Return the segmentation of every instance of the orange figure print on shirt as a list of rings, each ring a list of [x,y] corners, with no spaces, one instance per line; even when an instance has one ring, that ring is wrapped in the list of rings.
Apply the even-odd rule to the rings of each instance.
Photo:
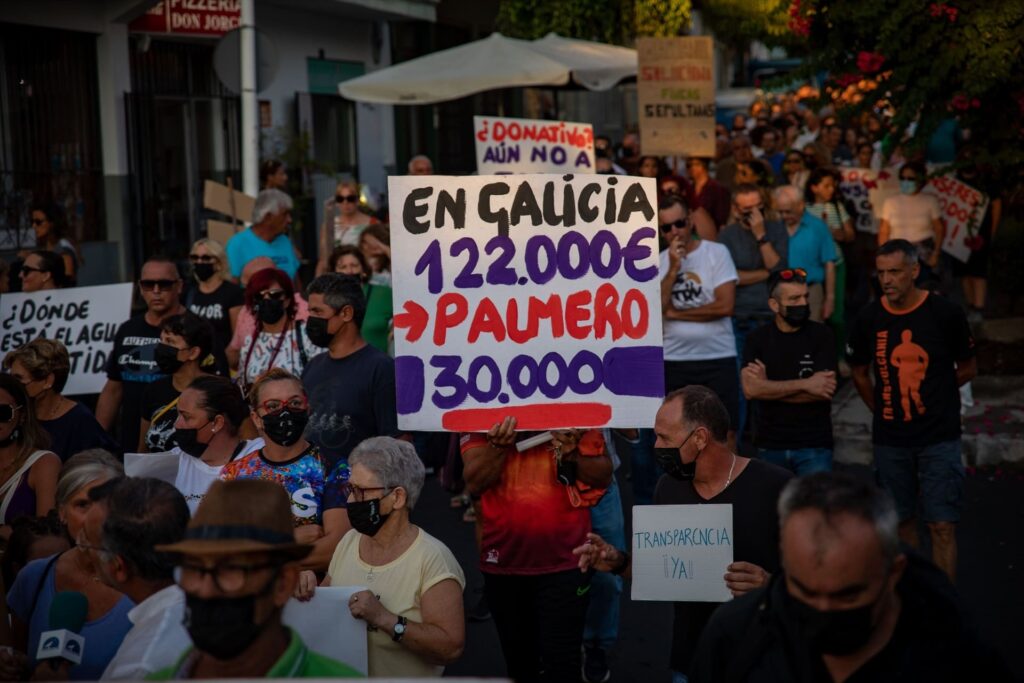
[[[919,417],[927,411],[921,398],[920,389],[928,368],[929,356],[925,349],[919,345],[912,342],[912,331],[906,328],[901,334],[901,343],[894,348],[890,360],[891,365],[896,368],[898,378],[902,410],[905,421],[911,421],[911,401]]]

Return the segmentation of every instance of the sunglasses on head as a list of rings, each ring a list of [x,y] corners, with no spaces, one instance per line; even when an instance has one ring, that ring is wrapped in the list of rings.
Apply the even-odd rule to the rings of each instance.
[[[178,280],[162,279],[153,280],[148,279],[144,280],[140,280],[139,283],[140,288],[144,291],[150,292],[158,290],[162,291],[169,291],[177,284]]]
[[[12,421],[17,410],[21,409],[21,406],[8,404],[0,404],[0,423],[8,423]]]
[[[780,281],[787,282],[793,281],[800,282],[805,282],[808,273],[802,268],[795,268],[793,269],[788,269],[777,271],[775,275]]]
[[[358,203],[359,199],[358,195],[336,195],[335,199],[337,203]]]
[[[689,216],[685,217],[687,218],[679,219],[670,223],[665,223],[660,225],[660,230],[666,233],[670,231],[675,228],[681,229],[687,227],[689,224]]]

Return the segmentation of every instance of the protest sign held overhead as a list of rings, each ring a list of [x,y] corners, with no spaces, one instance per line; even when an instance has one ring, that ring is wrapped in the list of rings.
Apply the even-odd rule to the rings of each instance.
[[[727,566],[733,562],[733,512],[731,504],[633,506],[632,561],[632,599],[680,602],[724,602],[733,598],[724,581]]]
[[[637,83],[641,145],[644,155],[680,155],[713,157],[715,153],[715,92],[713,76],[713,43],[711,37],[673,37],[669,38],[642,38],[637,40],[639,67]]]
[[[591,124],[480,116],[474,116],[474,133],[478,174],[543,173],[594,173],[594,139],[593,128]]]
[[[855,221],[856,230],[872,234],[878,233],[882,207],[886,199],[899,193],[898,169],[893,168],[877,171],[865,168],[839,168],[841,175],[840,191],[843,198],[852,203],[856,212]]]
[[[653,179],[607,176],[529,175],[464,177],[390,177],[398,422],[403,430],[485,431],[508,415],[518,418],[518,429],[651,425],[664,392],[655,188]]]
[[[117,328],[125,320],[129,318],[133,285],[129,283],[22,293],[4,294],[0,301],[0,357],[38,337],[60,341],[66,346],[70,357],[70,374],[63,395],[76,395],[96,393],[102,390],[107,378],[105,369]]]
[[[946,229],[942,250],[964,263],[969,259],[971,251],[971,241],[978,233],[988,207],[989,197],[951,175],[932,177],[921,192],[936,196],[939,203],[941,216]]]

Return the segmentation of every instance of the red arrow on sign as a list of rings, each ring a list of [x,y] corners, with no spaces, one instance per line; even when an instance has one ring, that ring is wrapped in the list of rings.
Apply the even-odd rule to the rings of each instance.
[[[408,329],[406,340],[410,342],[415,342],[421,337],[427,326],[429,319],[429,315],[426,309],[417,303],[410,301],[406,301],[404,305],[404,312],[394,316],[393,321],[395,329]]]

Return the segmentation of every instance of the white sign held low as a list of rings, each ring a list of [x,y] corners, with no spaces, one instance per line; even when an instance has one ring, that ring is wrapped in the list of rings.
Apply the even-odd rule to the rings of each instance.
[[[658,505],[633,507],[632,558],[632,600],[684,602],[725,602],[732,598],[724,579],[727,566],[733,562],[733,512],[730,504],[711,504],[707,505]]]
[[[297,631],[307,647],[313,651],[348,665],[364,674],[368,674],[368,642],[366,624],[351,615],[348,605],[351,596],[365,589],[365,587],[328,587],[317,588],[312,599],[305,603],[292,598],[286,605],[282,617],[284,623]]]
[[[60,341],[67,347],[70,358],[70,375],[62,394],[69,395],[100,393],[106,380],[105,369],[118,326],[131,316],[132,283],[119,284],[22,293],[4,294],[0,301],[0,357],[39,337]]]

